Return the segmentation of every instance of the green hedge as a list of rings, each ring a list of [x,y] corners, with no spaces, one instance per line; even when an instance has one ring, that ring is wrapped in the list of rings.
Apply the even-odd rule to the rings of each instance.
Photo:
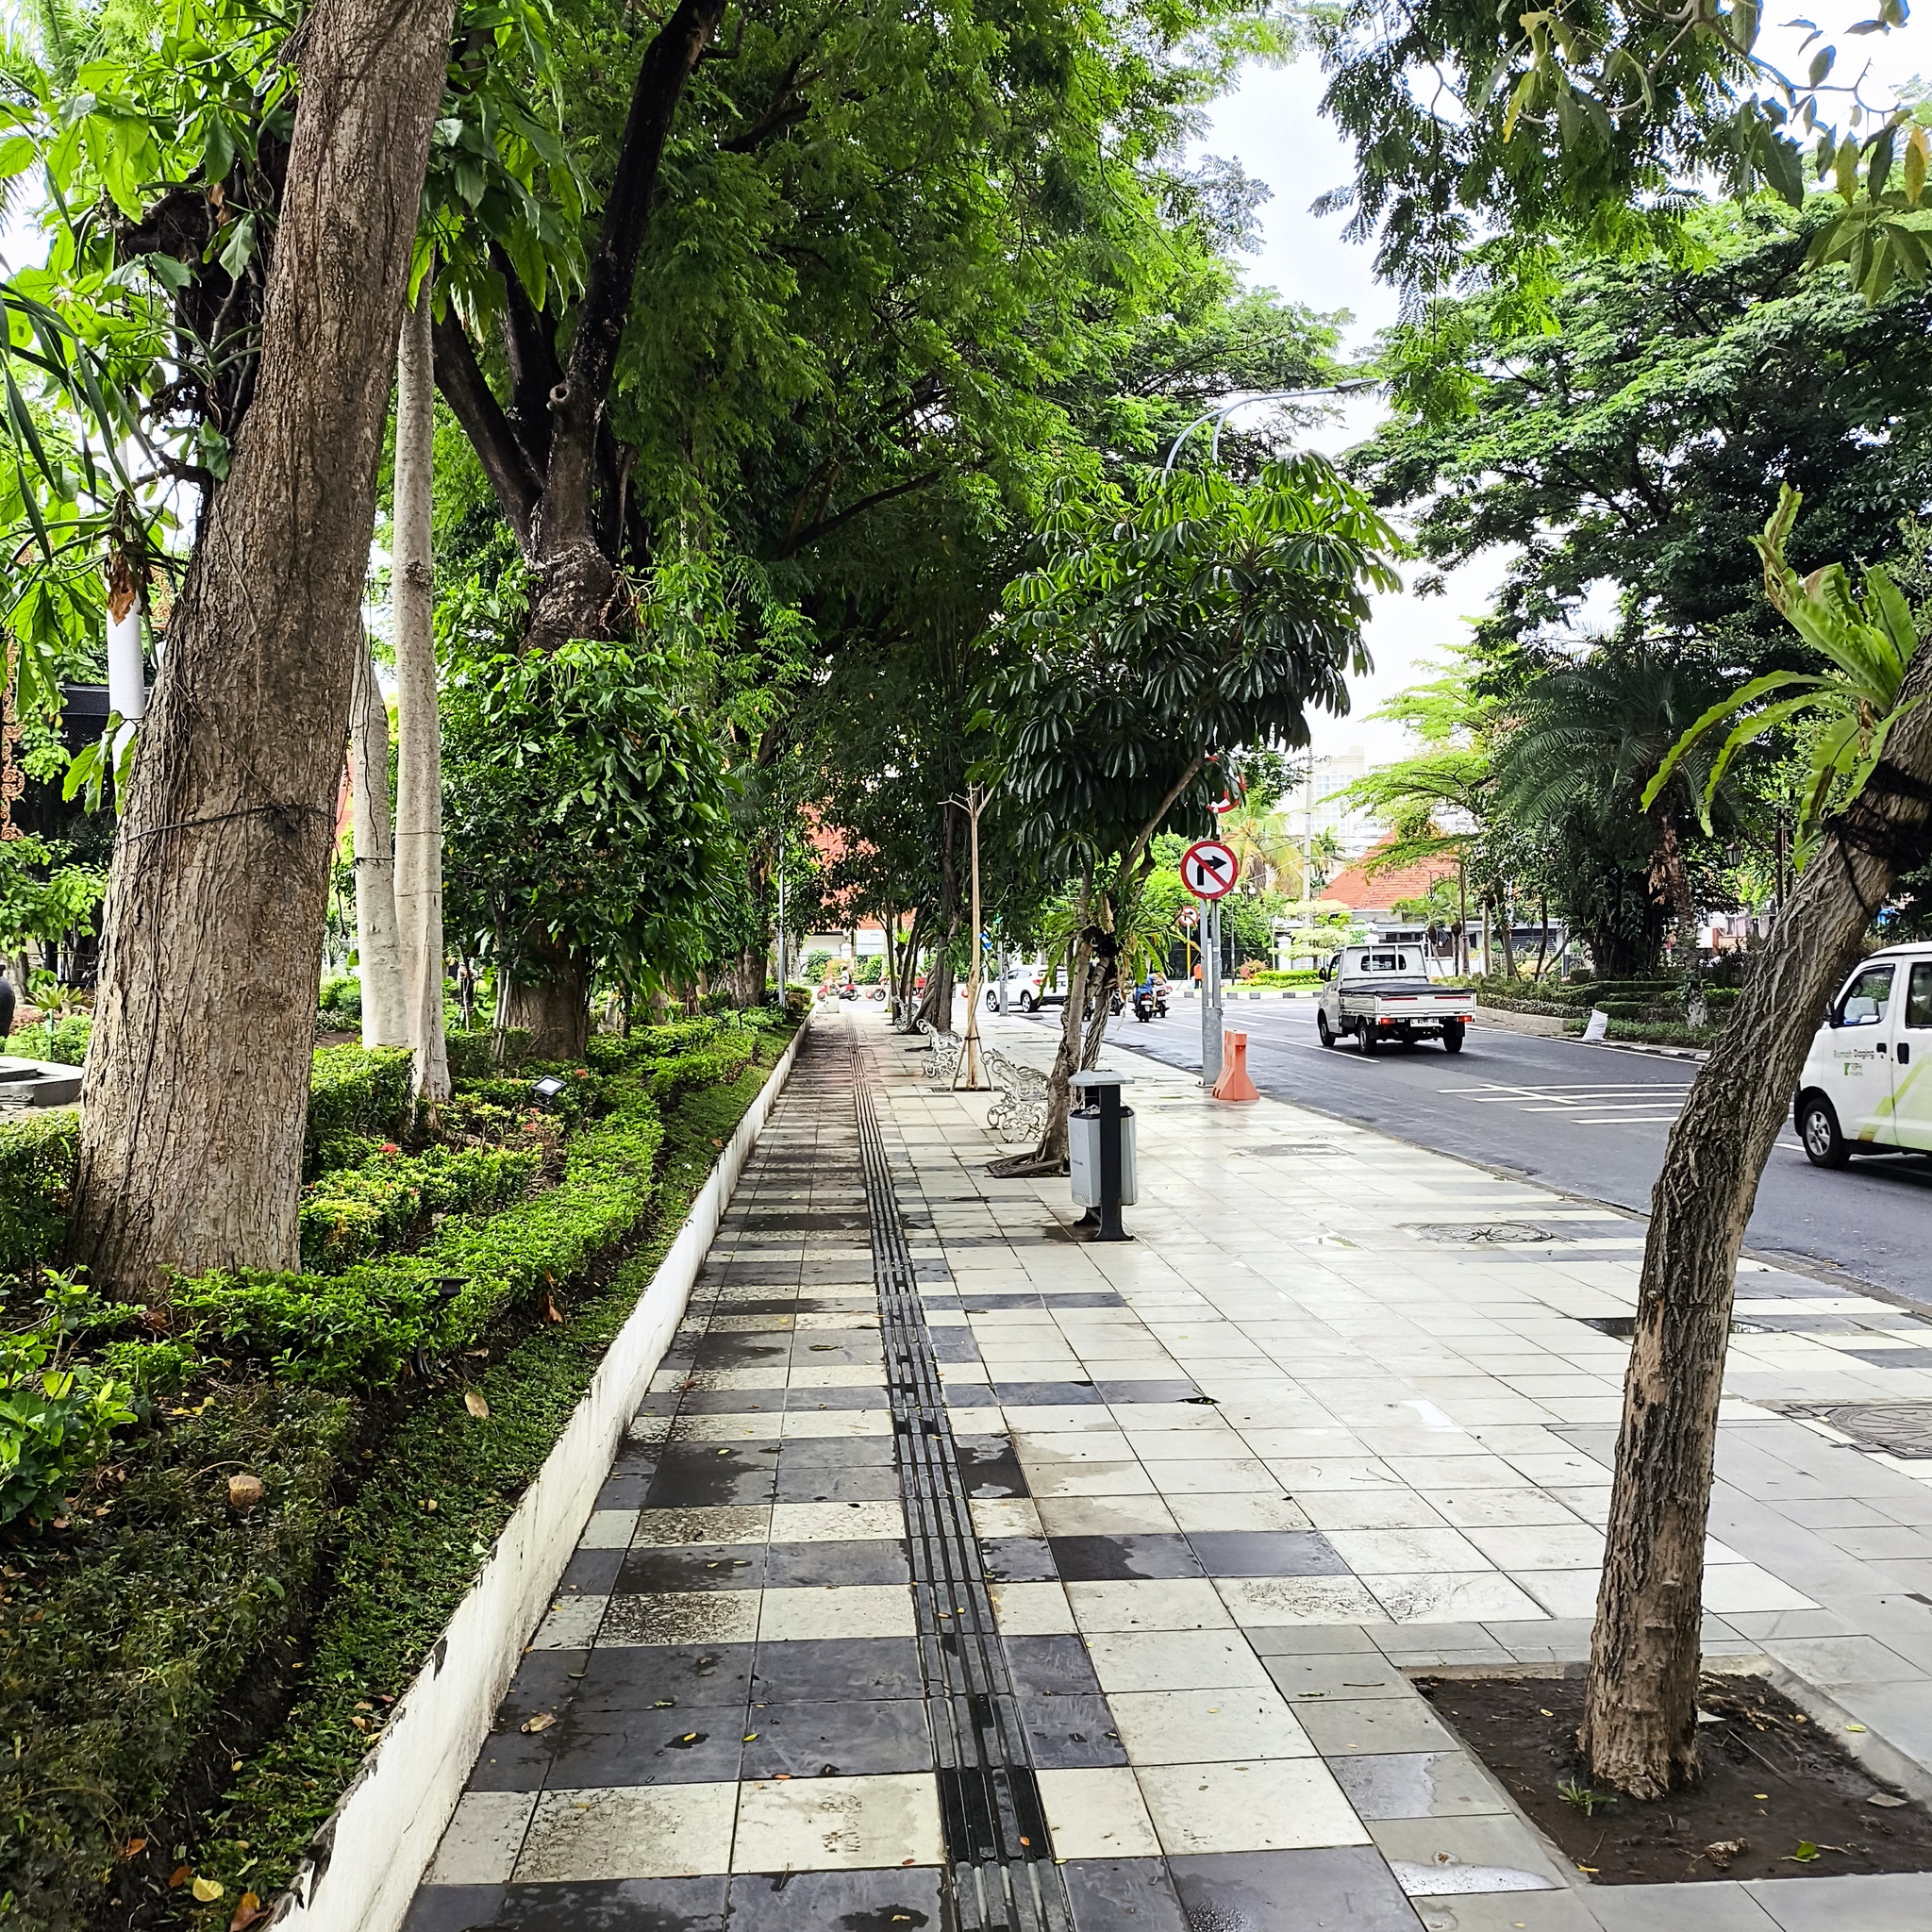
[[[415,1158],[391,1151],[374,1153],[357,1166],[337,1169],[305,1190],[298,1213],[304,1267],[312,1272],[337,1272],[403,1240],[426,1215],[505,1206],[524,1192],[541,1166],[541,1150],[525,1148],[432,1148]]]
[[[673,1055],[657,1062],[648,1074],[648,1090],[660,1105],[667,1106],[692,1090],[735,1080],[755,1056],[756,1041],[750,1034],[736,1034],[720,1039],[714,1044]]]
[[[625,1240],[648,1208],[661,1127],[653,1097],[634,1078],[614,1083],[616,1105],[608,1116],[581,1127],[567,1142],[565,1172],[558,1186],[475,1224],[452,1221],[413,1255],[365,1263],[335,1275],[243,1271],[213,1273],[178,1285],[174,1305],[217,1350],[262,1363],[285,1379],[329,1388],[387,1387],[419,1348],[441,1355],[461,1348],[508,1307],[580,1271],[594,1255]]]
[[[475,1577],[476,1567],[572,1415],[611,1341],[679,1231],[687,1208],[767,1076],[761,1064],[732,1084],[693,1093],[667,1117],[651,1232],[608,1284],[564,1304],[565,1322],[531,1334],[473,1374],[489,1415],[473,1417],[455,1387],[432,1394],[368,1464],[368,1479],[341,1520],[331,1561],[333,1592],[319,1620],[303,1688],[280,1729],[237,1771],[208,1841],[190,1844],[185,1857],[225,1888],[225,1898],[197,1918],[196,1932],[223,1932],[240,1889],[252,1886],[265,1901],[284,1885],[375,1740],[367,1726],[380,1716],[378,1698],[404,1692]]]
[[[388,1137],[405,1131],[412,1113],[410,1091],[411,1056],[408,1048],[371,1049],[343,1045],[317,1050],[313,1056],[305,1145],[305,1162],[311,1170],[322,1142],[350,1133]]]
[[[19,1274],[58,1254],[63,1239],[65,1196],[73,1179],[77,1148],[78,1115],[68,1109],[31,1114],[0,1127],[0,1273]]]

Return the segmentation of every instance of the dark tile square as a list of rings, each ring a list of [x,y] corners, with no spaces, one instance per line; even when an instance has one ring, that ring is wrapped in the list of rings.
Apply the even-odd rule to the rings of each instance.
[[[968,1381],[947,1378],[942,1384],[942,1394],[948,1407],[955,1409],[995,1406],[996,1400],[991,1383],[977,1380]]]
[[[1016,1636],[1005,1638],[1004,1646],[1014,1685],[1022,1691],[1046,1696],[1099,1694],[1100,1687],[1084,1644],[1076,1635],[1063,1634],[1045,1636]]]
[[[576,1700],[579,1708],[622,1712],[646,1710],[662,1701],[675,1708],[720,1707],[745,1699],[751,1694],[755,1644],[737,1643],[709,1646],[682,1645],[612,1646],[590,1652]]]
[[[1275,1576],[1345,1574],[1348,1567],[1319,1532],[1227,1531],[1192,1533],[1188,1540],[1209,1576]]]
[[[614,1475],[606,1480],[599,1491],[594,1506],[598,1509],[634,1509],[641,1507],[649,1480],[648,1474]]]
[[[786,1408],[791,1411],[845,1411],[890,1407],[888,1398],[883,1387],[820,1388],[801,1386],[781,1391]]]
[[[987,1575],[991,1582],[1002,1583],[1055,1580],[1058,1574],[1051,1546],[1044,1539],[1005,1538],[982,1541],[980,1546]]]
[[[623,1559],[612,1593],[674,1592],[757,1589],[763,1587],[767,1544],[723,1545],[696,1544],[667,1547],[641,1547],[619,1553]]]
[[[1209,1932],[1212,1921],[1190,1921],[1181,1911],[1164,1860],[1157,1858],[1070,1859],[1061,1867],[1073,1907],[1076,1932]]]
[[[1206,1574],[1185,1537],[1178,1534],[1147,1533],[1114,1536],[1084,1536],[1054,1538],[1051,1544],[1060,1577],[1072,1581],[1196,1578]]]
[[[578,1649],[533,1650],[524,1655],[493,1718],[496,1728],[512,1728],[533,1715],[558,1712],[563,1704],[579,1693],[591,1653]]]
[[[1043,1308],[1048,1306],[1046,1298],[1039,1293],[1002,1294],[997,1296],[976,1295],[968,1292],[961,1296],[962,1307],[968,1314],[986,1314],[1024,1308]]]
[[[485,1740],[470,1774],[467,1789],[492,1791],[529,1791],[541,1790],[547,1779],[560,1726],[534,1734],[523,1733],[519,1722],[493,1730]],[[566,1712],[573,1707],[566,1701],[558,1707]]]
[[[744,1332],[729,1330],[708,1333],[692,1351],[691,1365],[694,1369],[713,1371],[763,1367],[783,1362],[791,1354],[791,1331],[782,1330]]]
[[[507,1888],[501,1924],[517,1932],[725,1932],[728,1878],[720,1875],[690,1878],[513,1885]]]
[[[1114,1380],[1102,1378],[1095,1385],[1109,1405],[1189,1402],[1200,1395],[1200,1390],[1191,1381],[1174,1379]]]
[[[808,1703],[842,1699],[917,1698],[924,1695],[924,1680],[916,1640],[909,1638],[827,1638],[770,1642],[759,1646],[752,1687],[753,1705]]]
[[[1024,1473],[1009,1439],[1004,1436],[962,1436],[957,1438],[958,1463],[969,1496],[982,1499],[1025,1496],[1028,1491]]]
[[[730,1390],[694,1390],[680,1395],[678,1412],[687,1415],[768,1414],[775,1418],[783,1413],[785,1392],[782,1389],[755,1391]],[[780,1425],[774,1420],[774,1429]]]
[[[640,1399],[633,1414],[637,1417],[665,1418],[675,1415],[683,1403],[688,1399],[686,1393],[674,1390],[649,1391]],[[667,1358],[660,1358],[660,1371],[669,1362]]]
[[[766,1586],[772,1589],[910,1583],[911,1572],[906,1546],[901,1542],[879,1539],[868,1540],[803,1541],[771,1544],[766,1568]]]
[[[1020,1695],[1021,1709],[1037,1768],[1047,1770],[1120,1766],[1128,1762],[1104,1697],[1094,1693],[1042,1695],[1029,1692]]]
[[[901,1497],[901,1482],[896,1467],[888,1464],[830,1468],[809,1465],[794,1465],[786,1456],[780,1458],[776,1502],[781,1503],[891,1501]]]
[[[710,1444],[682,1444],[666,1447],[647,1493],[645,1507],[656,1508],[768,1504],[774,1499],[776,1480],[776,1457],[757,1456],[754,1448],[736,1444],[723,1451]]]
[[[575,1708],[557,1725],[551,1766],[552,1782],[559,1788],[736,1781],[748,1724],[742,1702],[681,1706],[675,1708],[617,1711]]]
[[[995,1385],[1001,1405],[1025,1406],[1100,1406],[1105,1399],[1092,1382],[1000,1382]]]
[[[1371,1846],[1270,1852],[1178,1856],[1168,1860],[1175,1890],[1192,1926],[1208,1932],[1225,1926],[1247,1932],[1417,1932],[1418,1918],[1380,1855]]]
[[[980,1364],[981,1357],[974,1336],[969,1328],[945,1327],[930,1331],[928,1341],[934,1358],[939,1362],[950,1364]]]
[[[580,1593],[606,1594],[612,1589],[625,1555],[624,1549],[580,1548],[574,1551],[558,1587],[558,1594]]]
[[[403,1932],[474,1932],[474,1928],[494,1927],[500,1924],[499,1914],[506,1888],[500,1885],[481,1886],[453,1886],[425,1885],[418,1890],[404,1924]]]
[[[896,1467],[893,1441],[890,1435],[854,1437],[795,1438],[785,1441],[779,1459],[780,1467],[787,1470]]]
[[[940,1873],[935,1867],[895,1870],[841,1872],[804,1872],[783,1874],[739,1874],[730,1879],[730,1932],[930,1932],[941,1925]]]
[[[933,1758],[924,1699],[903,1697],[791,1703],[764,1702],[750,1709],[744,1729],[758,1734],[743,1749],[741,1776],[748,1780],[787,1774],[795,1778],[916,1773],[931,1770]]]

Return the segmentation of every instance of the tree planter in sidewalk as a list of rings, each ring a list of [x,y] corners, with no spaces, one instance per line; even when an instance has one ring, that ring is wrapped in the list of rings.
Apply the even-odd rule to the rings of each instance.
[[[450,1817],[529,1633],[541,1619],[577,1541],[622,1434],[681,1318],[693,1282],[744,1162],[792,1068],[804,1030],[792,1040],[721,1155],[669,1251],[603,1360],[589,1389],[411,1687],[395,1706],[382,1735],[315,1840],[310,1855],[275,1907],[272,1923],[291,1932],[394,1932]]]

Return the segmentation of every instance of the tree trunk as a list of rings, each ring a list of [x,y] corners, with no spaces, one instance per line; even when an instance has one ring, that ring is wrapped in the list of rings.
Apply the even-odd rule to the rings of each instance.
[[[1654,1191],[1629,1365],[1581,1741],[1592,1780],[1648,1799],[1697,1779],[1696,1711],[1704,1550],[1721,1388],[1738,1255],[1769,1153],[1785,1122],[1820,1014],[1857,956],[1864,934],[1898,874],[1923,864],[1932,847],[1932,708],[1904,714],[1865,792],[1833,825],[1793,893],[1669,1135],[1665,1162]],[[1900,694],[1903,706],[1932,688],[1932,645],[1916,654]]]
[[[510,976],[506,1024],[508,1030],[525,1029],[530,1034],[529,1055],[540,1059],[582,1060],[587,1046],[591,960],[582,949],[572,942],[541,937],[526,939],[523,963],[530,977]]]
[[[941,1032],[951,1029],[955,982],[951,947],[957,938],[959,921],[959,894],[957,851],[959,811],[950,800],[942,807],[941,886],[938,918],[941,935],[935,947],[919,1015]]]
[[[391,829],[388,716],[367,640],[358,622],[358,645],[352,693],[349,754],[358,973],[361,991],[361,1037],[364,1049],[408,1044],[396,896],[396,865]]]
[[[922,942],[922,930],[925,921],[925,908],[915,907],[908,934],[900,946],[898,973],[892,1002],[894,1030],[904,1034],[915,1031],[914,983],[918,975],[918,964]]]
[[[392,595],[398,687],[398,760],[396,823],[396,889],[407,1038],[413,1054],[412,1087],[418,1098],[434,1104],[451,1097],[444,1024],[440,712],[433,631],[432,460],[434,424],[434,381],[430,328],[430,283],[426,273],[414,306],[404,313],[397,361]]]
[[[163,1289],[166,1270],[298,1266],[297,1199],[335,804],[353,680],[355,627],[372,530],[388,382],[451,29],[452,0],[321,0],[303,25],[299,97],[264,299],[256,391],[198,533],[194,557],[173,614],[105,908],[101,983],[84,1087],[71,1247],[98,1288],[142,1295]]]
[[[1507,891],[1500,896],[1500,924],[1505,976],[1513,981],[1516,976],[1513,933],[1513,897]]]

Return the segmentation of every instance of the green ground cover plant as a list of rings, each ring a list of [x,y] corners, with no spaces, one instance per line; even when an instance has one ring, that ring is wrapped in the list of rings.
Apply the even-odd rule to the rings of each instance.
[[[605,1058],[599,1113],[566,1137],[555,1183],[496,1209],[453,1208],[414,1256],[380,1255],[338,1273],[269,1278],[241,1298],[210,1277],[179,1285],[167,1333],[117,1308],[75,1322],[75,1356],[115,1391],[125,1420],[62,1485],[60,1526],[0,1542],[0,1732],[13,1742],[0,1768],[0,1919],[71,1932],[140,1910],[140,1924],[227,1926],[248,1890],[271,1901],[473,1576],[682,1221],[687,1205],[790,1036],[774,1027],[745,1031],[721,1060],[736,1076],[706,1087],[690,1053],[658,1056],[649,1036]],[[385,1152],[367,1132],[395,1098],[390,1067],[334,1061],[318,1155],[359,1157],[323,1172],[314,1188],[341,1191],[370,1170],[541,1186],[531,1147]],[[37,1120],[0,1130],[0,1194],[23,1243],[21,1204],[53,1211],[71,1163],[71,1136]],[[649,1086],[676,1062],[662,1117]]]

